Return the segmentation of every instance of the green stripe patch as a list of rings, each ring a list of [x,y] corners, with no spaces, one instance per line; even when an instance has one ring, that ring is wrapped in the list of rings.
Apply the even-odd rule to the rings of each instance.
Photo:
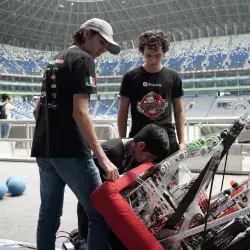
[[[85,85],[88,86],[96,86],[96,79],[91,76],[85,76]]]

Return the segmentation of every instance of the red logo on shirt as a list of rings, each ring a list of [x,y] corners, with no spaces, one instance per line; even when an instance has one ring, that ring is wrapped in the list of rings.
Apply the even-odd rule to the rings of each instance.
[[[53,75],[49,78],[54,81],[55,79],[56,81],[56,75]]]
[[[168,102],[159,95],[152,91],[145,95],[142,100],[137,103],[137,110],[141,113],[145,115],[150,118],[154,118],[152,119],[159,117],[165,111],[168,106]]]
[[[64,63],[64,60],[62,59],[57,59],[56,58],[55,63],[62,64]]]

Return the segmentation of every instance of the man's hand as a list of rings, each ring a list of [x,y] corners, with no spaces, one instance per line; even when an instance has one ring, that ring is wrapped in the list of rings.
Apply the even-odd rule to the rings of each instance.
[[[119,173],[117,168],[107,157],[107,159],[100,161],[99,162],[100,165],[105,172],[106,174],[104,176],[105,180],[115,181],[115,180],[119,178]]]
[[[184,142],[180,143],[179,144],[179,149],[181,150],[185,149],[187,144]]]

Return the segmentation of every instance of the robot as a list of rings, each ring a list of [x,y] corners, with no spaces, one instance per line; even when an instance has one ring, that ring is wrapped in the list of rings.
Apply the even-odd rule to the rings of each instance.
[[[96,208],[105,218],[110,227],[128,249],[133,250],[139,249],[148,250],[185,250],[236,249],[237,245],[242,247],[238,249],[249,249],[242,242],[250,242],[249,234],[250,230],[250,195],[249,190],[250,180],[248,179],[241,183],[231,182],[231,187],[215,195],[212,195],[214,176],[222,159],[228,151],[235,140],[244,129],[250,130],[246,115],[235,121],[229,130],[224,130],[219,134],[203,138],[188,144],[186,149],[179,151],[158,164],[148,163],[143,164],[138,167],[127,172],[120,178],[114,182],[106,182],[95,190],[91,195],[92,202]],[[195,158],[201,158],[205,166],[199,175],[194,175],[188,168],[185,163]]]

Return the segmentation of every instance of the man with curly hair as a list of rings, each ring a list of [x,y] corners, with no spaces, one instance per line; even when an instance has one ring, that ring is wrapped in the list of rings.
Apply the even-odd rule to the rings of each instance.
[[[139,44],[139,50],[142,54],[145,60],[145,64],[135,68],[126,73],[123,77],[120,90],[120,102],[118,114],[118,124],[119,136],[122,138],[126,137],[127,131],[127,122],[129,106],[131,104],[131,110],[132,124],[129,136],[131,138],[146,125],[150,123],[155,123],[164,127],[168,133],[170,144],[170,155],[179,150],[185,148],[185,117],[182,102],[183,91],[182,86],[182,82],[179,75],[176,71],[169,69],[162,65],[162,60],[165,54],[169,49],[169,42],[165,33],[161,30],[151,30],[153,31],[148,31],[139,36],[138,40]],[[176,136],[175,127],[172,122],[172,109],[173,109],[178,139],[178,143]]]

